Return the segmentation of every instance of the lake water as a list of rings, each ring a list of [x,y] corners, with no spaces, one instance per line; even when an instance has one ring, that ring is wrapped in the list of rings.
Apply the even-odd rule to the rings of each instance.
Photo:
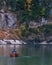
[[[0,60],[0,65],[52,65],[52,56],[48,57],[45,57],[45,55],[42,59],[42,57],[38,57],[34,56],[33,58],[33,56],[29,57],[31,56],[27,57],[23,56],[25,57],[12,58],[8,58],[10,57],[6,58],[6,57],[1,59]]]
[[[22,46],[22,49],[20,46],[21,50],[20,53],[23,55],[19,55],[21,56],[14,58],[9,57],[11,56],[0,56],[0,65],[52,65],[52,44],[43,45],[42,43],[42,45],[38,44],[39,45],[28,45]]]

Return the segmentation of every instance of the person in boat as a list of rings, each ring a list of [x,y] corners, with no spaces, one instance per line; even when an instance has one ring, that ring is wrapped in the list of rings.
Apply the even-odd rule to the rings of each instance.
[[[19,56],[16,50],[17,49],[13,49],[11,55],[10,53],[10,57],[18,57]]]

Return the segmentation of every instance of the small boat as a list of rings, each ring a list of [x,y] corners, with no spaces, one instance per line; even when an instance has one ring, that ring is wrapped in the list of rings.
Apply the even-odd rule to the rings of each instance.
[[[10,55],[10,57],[18,57],[19,56],[15,49],[13,49]]]

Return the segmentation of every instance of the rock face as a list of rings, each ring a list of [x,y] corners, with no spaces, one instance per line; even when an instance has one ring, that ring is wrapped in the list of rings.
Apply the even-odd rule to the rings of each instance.
[[[0,28],[3,28],[1,29],[6,28],[4,29],[9,28],[16,28],[17,26],[16,22],[17,20],[16,16],[14,16],[14,14],[10,12],[8,12],[6,13],[1,11],[0,14]]]

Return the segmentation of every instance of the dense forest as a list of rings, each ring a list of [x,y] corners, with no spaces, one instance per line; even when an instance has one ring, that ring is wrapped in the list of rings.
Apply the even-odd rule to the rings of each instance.
[[[5,13],[9,11],[15,15],[17,22],[16,28],[15,25],[14,25],[15,23],[11,26],[14,26],[14,27],[12,29],[15,28],[15,31],[13,31],[12,32],[11,28],[9,32],[16,35],[21,39],[23,40],[26,39],[36,39],[37,41],[42,40],[48,40],[52,38],[52,0],[0,0],[0,10],[3,9],[4,9],[4,11]],[[34,23],[38,24],[35,26],[35,24],[33,28],[30,26],[30,23]],[[43,24],[42,22],[42,19],[44,19],[44,22]],[[44,24],[46,21],[48,23]],[[33,26],[32,24],[31,25]]]

